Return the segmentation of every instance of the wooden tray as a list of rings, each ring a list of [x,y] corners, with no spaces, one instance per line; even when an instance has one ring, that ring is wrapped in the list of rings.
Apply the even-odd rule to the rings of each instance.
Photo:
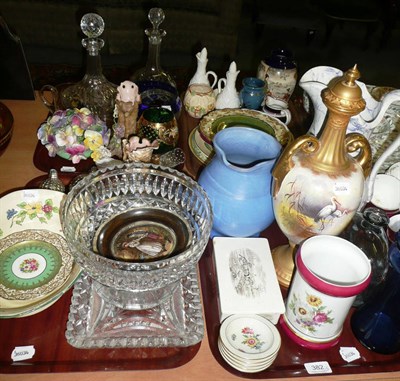
[[[301,377],[309,376],[303,363],[322,361],[328,361],[334,375],[343,374],[355,374],[400,371],[400,353],[393,355],[381,355],[368,350],[355,338],[350,327],[350,318],[352,310],[346,320],[342,336],[338,345],[327,350],[312,350],[304,348],[295,343],[286,336],[278,323],[277,327],[281,335],[282,343],[278,356],[271,367],[259,373],[246,373],[238,371],[225,362],[219,352],[217,344],[220,326],[219,317],[217,280],[212,253],[212,245],[210,241],[199,263],[204,310],[205,317],[210,349],[213,355],[220,365],[232,374],[245,378],[261,379]],[[260,235],[269,239],[270,247],[273,248],[286,243],[286,240],[275,223]],[[349,363],[343,360],[339,353],[340,347],[356,347],[362,358]],[[286,297],[286,290],[282,289],[283,296]]]

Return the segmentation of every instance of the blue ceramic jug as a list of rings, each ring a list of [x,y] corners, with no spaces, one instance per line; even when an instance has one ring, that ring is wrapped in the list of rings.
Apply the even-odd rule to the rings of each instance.
[[[260,232],[268,227],[274,220],[271,192],[271,170],[281,151],[281,145],[274,137],[262,131],[248,127],[231,127],[218,132],[213,139],[215,154],[211,161],[204,169],[200,175],[199,180],[200,185],[204,188],[213,206],[214,222],[211,236],[224,236],[245,237],[258,236]]]

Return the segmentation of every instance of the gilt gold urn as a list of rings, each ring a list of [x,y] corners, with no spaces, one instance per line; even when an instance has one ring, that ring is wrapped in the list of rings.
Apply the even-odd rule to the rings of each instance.
[[[367,140],[363,135],[356,133],[346,134],[347,126],[351,117],[358,114],[366,107],[360,88],[355,81],[361,76],[356,65],[342,76],[333,79],[329,85],[321,93],[321,97],[328,110],[320,137],[305,135],[298,138],[286,147],[273,171],[273,206],[276,220],[280,228],[289,241],[289,245],[281,246],[273,251],[274,263],[279,282],[283,287],[289,287],[294,266],[293,258],[295,247],[308,238],[317,235],[339,235],[352,219],[362,200],[366,178],[371,170],[371,149]],[[322,255],[325,248],[321,248]]]

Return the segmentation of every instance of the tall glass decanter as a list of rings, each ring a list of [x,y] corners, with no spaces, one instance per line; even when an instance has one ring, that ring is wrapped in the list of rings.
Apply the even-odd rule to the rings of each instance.
[[[149,42],[147,62],[145,67],[137,70],[130,79],[138,85],[141,96],[140,112],[149,107],[164,107],[168,108],[177,116],[179,115],[182,105],[175,82],[170,75],[161,68],[160,61],[160,49],[163,37],[166,35],[166,31],[158,28],[164,20],[166,16],[161,8],[152,8],[149,12],[148,17],[153,27],[144,31],[148,38]]]
[[[80,25],[82,31],[87,37],[82,40],[82,46],[87,50],[86,65],[86,72],[82,80],[77,83],[66,88],[61,94],[61,101],[64,108],[76,108],[87,107],[95,114],[101,118],[110,127],[113,122],[113,113],[117,91],[117,87],[106,79],[102,71],[100,51],[104,44],[104,40],[98,37],[103,33],[105,24],[101,16],[94,13],[88,13],[82,17]]]

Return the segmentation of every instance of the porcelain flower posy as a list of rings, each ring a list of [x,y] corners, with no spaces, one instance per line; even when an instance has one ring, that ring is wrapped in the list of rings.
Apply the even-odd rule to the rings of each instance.
[[[79,163],[81,159],[85,159],[90,156],[95,161],[100,149],[108,145],[110,137],[110,132],[105,123],[95,115],[87,108],[76,109],[59,110],[49,117],[46,122],[41,125],[38,131],[37,135],[42,144],[46,146],[50,157],[60,156],[71,161],[75,164]]]

